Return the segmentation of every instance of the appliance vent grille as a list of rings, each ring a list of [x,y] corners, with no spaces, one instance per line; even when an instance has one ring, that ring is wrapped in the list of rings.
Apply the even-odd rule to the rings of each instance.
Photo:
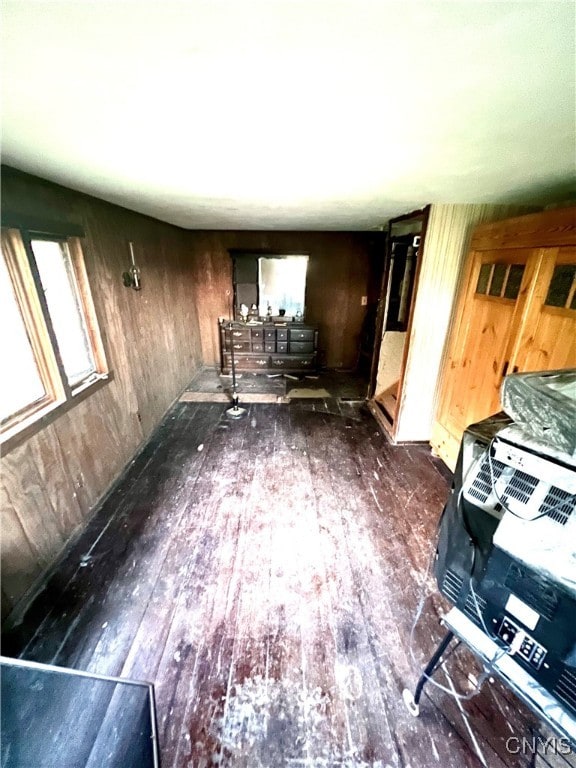
[[[576,496],[554,486],[551,486],[539,509],[539,514],[546,514],[553,520],[562,525],[566,524],[576,505]]]
[[[442,591],[446,597],[456,604],[458,600],[458,597],[462,587],[463,582],[463,578],[450,569],[446,571],[442,584]]]
[[[500,476],[505,466],[502,462],[493,459],[491,463],[492,465],[492,476],[491,478],[490,465],[486,456],[480,467],[468,492],[469,495],[475,498],[482,503],[486,502],[492,490],[492,480],[495,482]]]
[[[475,600],[473,595],[470,592],[467,596],[464,608],[464,613],[473,621],[478,625],[481,626],[482,622],[477,609]],[[486,606],[486,600],[476,593],[477,604],[481,615],[484,613]]]
[[[567,704],[570,708],[576,712],[576,672],[565,668],[557,682],[553,692],[557,697]]]
[[[512,563],[508,571],[505,581],[505,586],[519,598],[548,620],[552,621],[558,605],[558,595],[556,590],[545,578],[532,576],[532,572],[516,563]]]
[[[523,504],[527,505],[531,497],[534,490],[539,483],[538,479],[519,470],[515,470],[509,480],[504,492],[501,496],[502,503],[505,504],[510,499],[514,499]]]

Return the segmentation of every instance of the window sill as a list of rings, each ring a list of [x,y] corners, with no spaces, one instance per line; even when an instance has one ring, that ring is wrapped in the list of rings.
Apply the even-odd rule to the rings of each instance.
[[[92,388],[96,384],[100,382],[105,382],[110,378],[111,374],[107,373],[96,373],[89,376],[87,379],[76,384],[72,390],[72,399],[75,401],[87,390]]]
[[[64,401],[60,400],[47,405],[36,413],[30,416],[8,430],[0,436],[0,448],[2,457],[44,428],[89,396],[100,389],[113,380],[113,373],[109,372],[105,374],[99,374],[94,378],[80,384],[73,390],[70,399]]]

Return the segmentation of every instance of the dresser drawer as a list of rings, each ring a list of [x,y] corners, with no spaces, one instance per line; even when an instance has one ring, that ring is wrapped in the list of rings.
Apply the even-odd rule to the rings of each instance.
[[[235,357],[235,365],[237,371],[252,370],[260,370],[270,368],[270,357],[264,353],[261,354],[243,355]],[[226,353],[224,356],[224,368],[231,371],[232,363],[230,354]]]
[[[308,341],[313,342],[314,338],[314,329],[289,329],[289,337],[291,342],[296,341]]]
[[[314,346],[313,341],[295,341],[291,340],[289,346],[290,353],[305,354],[307,353],[312,354],[314,351]]]
[[[274,329],[266,329],[264,333],[265,340],[268,341],[268,340],[275,341],[276,339],[276,330]]]
[[[308,369],[312,369],[314,366],[314,355],[305,356],[299,355],[272,355],[271,360],[271,367],[277,369],[293,370]]]
[[[314,354],[309,356],[298,356],[292,358],[294,367],[299,369],[302,368],[306,368],[311,369],[315,367],[315,358]]]
[[[251,337],[253,342],[256,341],[262,341],[264,337],[264,333],[263,329],[252,329],[251,332]]]
[[[276,344],[274,341],[270,341],[266,340],[264,344],[265,352],[272,353],[276,352]]]
[[[239,341],[234,339],[231,345],[229,340],[227,340],[226,346],[226,350],[230,350],[231,346],[234,350],[234,352],[251,352],[251,341]]]
[[[261,369],[265,369],[270,367],[270,357],[264,353],[260,355],[256,355],[245,358],[242,359],[242,367],[255,370]]]
[[[253,339],[252,344],[252,352],[256,353],[260,353],[264,351],[264,341],[262,340],[258,340],[254,341]]]
[[[243,340],[249,341],[251,337],[249,328],[233,328],[230,330],[226,329],[226,337],[231,337],[234,341],[238,341]]]
[[[276,331],[276,340],[279,341],[287,341],[288,339],[288,329],[286,328],[278,328]]]
[[[286,341],[278,341],[276,344],[276,352],[280,354],[284,354],[288,353],[288,342]]]

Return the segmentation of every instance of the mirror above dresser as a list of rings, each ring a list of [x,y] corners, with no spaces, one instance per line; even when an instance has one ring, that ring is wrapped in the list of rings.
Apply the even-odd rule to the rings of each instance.
[[[233,315],[235,320],[269,321],[304,322],[305,312],[306,274],[309,258],[307,254],[282,254],[263,252],[230,251],[233,262]]]

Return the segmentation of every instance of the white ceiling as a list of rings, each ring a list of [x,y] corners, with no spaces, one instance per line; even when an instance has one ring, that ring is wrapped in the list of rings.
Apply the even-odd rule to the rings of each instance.
[[[226,229],[367,229],[379,227],[390,217],[432,202],[549,202],[566,197],[575,171],[575,4],[570,0],[459,0],[268,0],[108,1],[4,0],[2,29],[3,81],[3,162],[183,227]]]

